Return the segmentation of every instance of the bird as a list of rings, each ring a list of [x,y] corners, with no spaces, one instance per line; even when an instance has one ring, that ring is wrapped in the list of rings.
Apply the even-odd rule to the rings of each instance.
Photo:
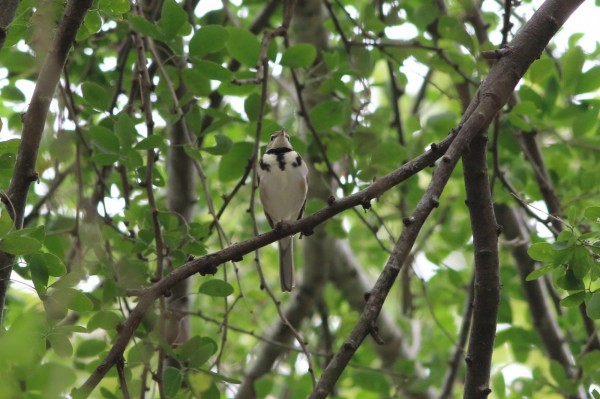
[[[299,153],[293,150],[288,133],[283,129],[272,134],[265,152],[260,160],[258,169],[259,183],[259,195],[267,219],[272,229],[280,224],[297,220],[301,218],[305,207],[308,188],[308,168]],[[293,235],[280,239],[278,243],[279,249],[280,283],[283,292],[291,292],[295,284],[294,260],[293,251]]]

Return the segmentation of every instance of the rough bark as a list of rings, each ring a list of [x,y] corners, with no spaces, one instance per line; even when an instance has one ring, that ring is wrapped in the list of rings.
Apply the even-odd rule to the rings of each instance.
[[[467,365],[464,392],[464,398],[486,398],[491,391],[489,384],[500,294],[498,239],[498,229],[493,209],[493,205],[487,170],[486,149],[486,136],[482,133],[472,141],[470,148],[463,157],[463,165],[467,202],[469,209],[475,258],[473,315],[466,360]]]

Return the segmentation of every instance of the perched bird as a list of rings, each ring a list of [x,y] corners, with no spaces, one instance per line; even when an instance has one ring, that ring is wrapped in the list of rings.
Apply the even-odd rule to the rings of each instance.
[[[266,216],[271,227],[275,228],[277,224],[294,221],[302,217],[305,205],[308,187],[307,182],[308,169],[301,156],[293,148],[284,129],[271,135],[266,151],[259,163],[259,194]],[[280,239],[279,244],[280,277],[282,292],[291,291],[295,284],[294,271],[293,242],[293,235]]]

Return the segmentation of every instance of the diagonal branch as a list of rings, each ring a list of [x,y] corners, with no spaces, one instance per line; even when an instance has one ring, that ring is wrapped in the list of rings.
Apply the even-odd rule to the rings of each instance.
[[[444,156],[427,190],[418,204],[411,217],[406,219],[406,225],[385,267],[370,294],[359,321],[342,346],[323,373],[315,390],[311,393],[310,398],[324,398],[329,394],[350,360],[364,339],[370,332],[391,287],[411,249],[424,222],[431,212],[439,203],[439,198],[458,160],[474,137],[487,128],[495,115],[508,100],[516,85],[531,64],[542,52],[549,41],[572,12],[581,4],[583,0],[564,2],[560,0],[547,0],[515,37],[511,44],[511,50],[493,66],[488,77],[481,85],[476,96],[467,109],[457,136]]]
[[[310,234],[315,227],[336,215],[355,206],[369,206],[371,200],[378,197],[388,190],[432,164],[441,157],[456,135],[451,134],[440,143],[433,145],[431,149],[403,165],[398,169],[382,177],[363,190],[347,197],[332,201],[330,205],[309,216],[294,222],[280,226],[276,229],[253,238],[233,245],[217,252],[200,257],[184,264],[155,284],[141,291],[138,303],[122,326],[109,353],[81,387],[72,394],[74,398],[86,398],[108,372],[123,353],[128,343],[144,316],[152,306],[155,300],[166,292],[175,284],[197,273],[203,275],[216,273],[218,266],[229,261],[239,261],[245,255],[259,248],[274,242],[283,237],[302,232],[306,235]]]

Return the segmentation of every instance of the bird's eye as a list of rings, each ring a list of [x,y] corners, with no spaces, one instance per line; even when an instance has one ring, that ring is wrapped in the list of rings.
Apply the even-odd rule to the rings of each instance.
[[[285,134],[286,139],[289,140],[290,138],[291,137],[287,134]]]
[[[275,139],[274,138],[277,136],[275,135],[271,135],[270,139],[271,141]]]

